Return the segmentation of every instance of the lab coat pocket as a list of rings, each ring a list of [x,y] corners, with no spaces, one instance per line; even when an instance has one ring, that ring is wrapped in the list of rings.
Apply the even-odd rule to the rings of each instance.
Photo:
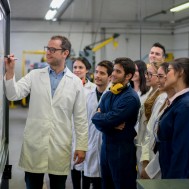
[[[70,165],[71,157],[71,145],[56,145],[58,144],[54,145],[54,147],[53,151],[54,151],[52,155],[54,157],[53,160],[57,159],[55,160],[57,161],[54,161],[56,169],[59,169],[56,171],[61,171],[63,167],[66,167],[66,169],[69,169]]]
[[[32,119],[28,118],[26,122],[26,126],[24,130],[24,140],[29,144],[33,144],[31,145],[35,146],[35,144],[37,149],[41,143],[42,145],[45,136],[47,136],[48,130],[48,125],[47,121],[39,119]]]

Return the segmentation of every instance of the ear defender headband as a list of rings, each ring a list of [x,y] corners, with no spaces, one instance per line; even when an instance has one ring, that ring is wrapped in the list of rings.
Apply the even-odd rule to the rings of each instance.
[[[118,94],[126,87],[124,86],[120,83],[116,83],[118,84],[115,84],[110,87],[110,91],[114,94]]]

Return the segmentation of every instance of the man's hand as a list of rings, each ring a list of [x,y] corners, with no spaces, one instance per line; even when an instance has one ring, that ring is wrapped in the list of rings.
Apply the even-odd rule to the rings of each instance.
[[[118,130],[123,130],[125,127],[125,123],[123,123],[118,126],[114,128]]]
[[[85,151],[77,150],[76,150],[74,154],[74,159],[73,159],[75,163],[75,165],[78,164],[82,163],[84,161],[86,153]]]
[[[4,60],[5,64],[6,74],[6,80],[12,79],[14,75],[15,62],[15,58],[13,54],[9,54],[11,55],[6,56]]]
[[[144,168],[143,168],[140,175],[141,177],[141,179],[150,179],[150,178],[146,172]]]
[[[144,179],[150,179],[150,178],[147,174],[145,170],[146,166],[148,165],[149,161],[145,160],[142,162],[142,170],[140,174],[141,178]]]

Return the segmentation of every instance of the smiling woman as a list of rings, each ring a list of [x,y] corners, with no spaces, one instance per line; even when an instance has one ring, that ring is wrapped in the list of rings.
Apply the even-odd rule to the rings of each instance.
[[[176,94],[169,100],[170,104],[168,108],[164,112],[160,119],[158,134],[159,144],[159,157],[160,165],[162,173],[162,179],[180,179],[189,178],[189,145],[188,141],[189,131],[188,122],[189,124],[189,115],[188,117],[189,108],[189,58],[180,58],[169,64],[167,79],[164,85],[168,88],[174,88]]]
[[[86,58],[80,57],[73,59],[73,73],[80,78],[83,84],[85,94],[86,98],[90,92],[96,88],[96,85],[90,81],[87,77],[87,73],[90,71],[91,67],[91,65]],[[74,189],[80,189],[81,183],[83,184],[86,182],[84,182],[85,180],[83,174],[83,164],[75,165],[75,162],[73,161],[71,161],[72,165],[71,175],[73,186]],[[74,154],[75,146],[75,140],[74,138],[73,143],[72,155]]]
[[[158,82],[157,71],[161,64],[161,62],[154,62],[148,65],[147,71],[145,77],[146,75],[147,86],[151,87],[149,94],[141,108],[139,118],[137,142],[137,162],[139,173],[139,178],[144,170],[148,162],[146,162],[150,159],[147,160],[146,157],[143,157],[143,145],[145,141],[145,137],[147,130],[148,122],[149,122],[154,111],[159,110],[166,97],[166,95],[161,93],[158,88]]]

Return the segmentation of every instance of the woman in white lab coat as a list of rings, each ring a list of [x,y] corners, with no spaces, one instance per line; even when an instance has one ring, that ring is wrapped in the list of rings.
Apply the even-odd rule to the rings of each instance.
[[[85,93],[85,98],[95,87],[96,89],[96,85],[90,81],[87,77],[87,75],[89,72],[91,68],[91,66],[87,59],[82,57],[79,57],[73,60],[73,73],[79,77],[82,81]],[[76,165],[75,166],[73,161],[72,160],[71,173],[71,174],[73,186],[74,189],[80,189],[81,187],[81,183],[83,172],[83,163]],[[73,143],[73,151],[74,153],[75,144],[74,140]]]
[[[166,94],[161,94],[161,93],[158,89],[158,82],[157,75],[157,71],[161,63],[162,62],[156,62],[149,64],[149,65],[147,69],[146,76],[147,86],[149,86],[151,87],[150,92],[147,98],[141,108],[139,116],[138,130],[136,146],[137,146],[137,156],[138,176],[139,176],[146,165],[146,162],[141,159],[142,151],[142,146],[144,142],[146,133],[148,121],[150,120],[151,114],[152,112],[162,106],[162,104],[163,103],[165,98],[166,98]],[[162,102],[162,98],[163,98],[163,102]]]

